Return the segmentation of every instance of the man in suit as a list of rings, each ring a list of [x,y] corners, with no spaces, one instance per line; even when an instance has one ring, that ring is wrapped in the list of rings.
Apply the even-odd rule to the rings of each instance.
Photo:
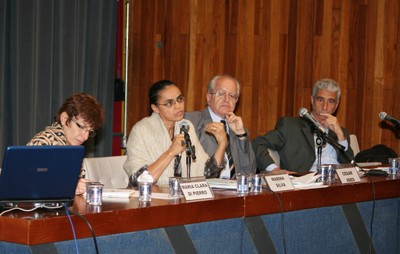
[[[202,111],[188,112],[185,114],[185,118],[191,121],[196,128],[196,132],[205,151],[211,156],[215,151],[217,147],[217,141],[213,135],[205,131],[206,126],[208,127],[227,132],[229,142],[228,143],[225,155],[225,162],[221,167],[220,178],[230,179],[234,177],[235,173],[255,173],[256,169],[256,161],[249,137],[248,132],[245,128],[241,117],[234,114],[235,107],[239,98],[240,88],[240,84],[238,80],[228,75],[220,75],[212,78],[209,83],[206,97],[208,107]]]
[[[269,171],[285,169],[290,172],[301,172],[316,171],[318,155],[318,141],[328,139],[322,137],[325,135],[318,135],[314,126],[308,119],[297,117],[282,117],[277,123],[274,130],[270,131],[264,135],[254,139],[252,143],[254,151],[256,155],[258,169],[262,171]],[[322,146],[321,159],[321,164],[328,164],[349,163],[348,158],[353,159],[354,155],[350,145],[350,139],[348,131],[341,126],[337,118],[333,115],[338,107],[340,98],[340,87],[338,83],[330,79],[323,79],[316,82],[313,88],[311,99],[312,111],[310,116],[324,128],[331,140],[335,141],[332,146],[328,141]],[[277,166],[270,155],[268,149],[278,152],[280,159],[280,167]],[[334,144],[337,143],[344,147],[345,154]]]

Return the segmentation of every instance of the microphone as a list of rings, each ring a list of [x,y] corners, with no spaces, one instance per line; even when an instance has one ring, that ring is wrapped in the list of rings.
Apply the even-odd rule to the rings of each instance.
[[[186,150],[187,154],[192,156],[193,160],[196,160],[195,149],[194,145],[192,145],[189,133],[188,133],[190,125],[189,127],[189,125],[186,121],[182,121],[179,125],[180,125],[180,133],[184,133],[184,137],[186,144]]]
[[[299,113],[300,117],[304,117],[305,118],[314,124],[314,125],[322,134],[327,135],[327,134],[324,128],[309,114],[307,109],[305,108],[300,108]]]
[[[400,125],[400,121],[390,116],[385,112],[381,112],[379,113],[379,117],[381,120],[385,120],[389,121],[394,124],[398,126]]]
[[[180,133],[185,133],[187,134],[189,130],[189,124],[185,121],[183,121],[179,124],[180,128]]]

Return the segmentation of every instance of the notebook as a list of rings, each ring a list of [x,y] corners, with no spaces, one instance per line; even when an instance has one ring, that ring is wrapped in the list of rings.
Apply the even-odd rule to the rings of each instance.
[[[14,207],[29,208],[46,206],[48,207],[71,206],[73,203],[75,192],[81,169],[84,152],[84,146],[11,146],[6,149],[0,175],[0,208],[7,208]]]

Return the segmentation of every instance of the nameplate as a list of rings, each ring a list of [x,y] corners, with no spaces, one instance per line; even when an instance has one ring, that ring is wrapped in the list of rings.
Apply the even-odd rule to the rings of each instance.
[[[355,168],[353,166],[352,168],[348,168],[336,169],[337,174],[342,184],[359,182],[361,181],[359,176]]]
[[[214,196],[212,191],[207,181],[205,180],[201,180],[203,181],[188,181],[180,182],[180,186],[183,194],[186,200],[188,201],[195,200],[208,199],[212,199]]]
[[[294,190],[293,184],[292,183],[290,179],[288,174],[283,174],[281,175],[277,175],[265,176],[265,179],[271,190],[275,192],[282,191],[290,190]]]

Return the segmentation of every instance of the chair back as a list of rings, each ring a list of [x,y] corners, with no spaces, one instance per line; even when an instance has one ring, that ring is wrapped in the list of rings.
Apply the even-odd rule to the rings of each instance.
[[[121,156],[98,157],[90,158],[84,158],[83,163],[83,169],[85,169],[85,178],[93,181],[97,181],[103,183],[105,188],[126,188],[128,185],[128,174],[124,171],[123,166],[127,158],[126,154]]]
[[[278,152],[270,149],[268,149],[269,153],[271,157],[274,161],[277,166],[280,167],[280,158]]]
[[[350,134],[350,146],[352,149],[354,153],[354,156],[360,152],[359,144],[357,138],[358,137],[354,134]]]

